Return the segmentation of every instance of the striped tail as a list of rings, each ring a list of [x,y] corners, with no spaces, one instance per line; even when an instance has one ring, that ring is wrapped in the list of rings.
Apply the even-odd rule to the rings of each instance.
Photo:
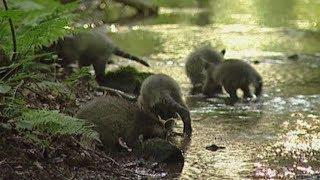
[[[118,48],[115,48],[114,52],[113,53],[118,56],[132,60],[141,63],[139,64],[143,64],[145,66],[150,67],[150,65],[145,61],[137,57],[125,52]]]

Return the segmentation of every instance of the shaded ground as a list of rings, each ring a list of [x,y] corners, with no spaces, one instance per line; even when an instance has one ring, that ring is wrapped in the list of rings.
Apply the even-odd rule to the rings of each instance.
[[[26,178],[39,179],[49,179],[53,178],[58,179],[95,179],[99,178],[106,179],[118,178],[123,179],[135,179],[151,177],[162,177],[175,176],[174,173],[168,174],[165,165],[146,161],[141,158],[138,158],[131,153],[113,155],[104,153],[101,145],[97,141],[94,149],[89,149],[80,144],[80,137],[68,136],[51,135],[44,133],[31,133],[27,131],[19,132],[7,126],[2,125],[0,128],[0,175],[2,179],[22,179]],[[42,82],[37,84],[29,82],[22,86],[27,88],[20,88],[16,94],[23,94],[27,101],[26,106],[30,108],[59,110],[64,113],[73,116],[77,111],[81,104],[85,103],[94,98],[108,93],[95,89],[96,84],[92,78],[81,78],[75,84],[71,86],[61,83]]]

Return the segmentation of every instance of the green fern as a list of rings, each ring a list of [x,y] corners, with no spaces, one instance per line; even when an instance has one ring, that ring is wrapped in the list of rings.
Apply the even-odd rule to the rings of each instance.
[[[59,111],[36,110],[28,110],[30,111],[23,112],[21,117],[17,123],[17,128],[21,130],[36,130],[44,133],[48,133],[54,135],[81,135],[88,138],[92,139],[99,140],[97,131],[92,130],[92,125],[89,125],[83,120],[75,118],[59,113]]]
[[[50,44],[60,38],[70,33],[75,31],[75,29],[71,28],[73,23],[77,16],[71,12],[78,7],[78,3],[70,3],[66,5],[62,5],[58,2],[53,0],[39,1],[41,0],[16,0],[14,1],[9,1],[9,11],[1,11],[0,16],[0,22],[4,22],[0,26],[0,39],[1,43],[4,47],[4,50],[8,53],[11,49],[11,36],[9,26],[5,21],[9,16],[12,19],[16,28],[17,44],[17,49],[20,54],[32,54],[37,48],[41,46]]]
[[[88,78],[92,78],[92,76],[90,72],[90,67],[83,67],[79,70],[74,72],[65,80],[66,84],[70,85],[74,85],[79,79]]]

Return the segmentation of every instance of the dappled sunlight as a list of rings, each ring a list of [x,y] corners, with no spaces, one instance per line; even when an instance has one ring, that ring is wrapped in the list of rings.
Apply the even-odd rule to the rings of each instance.
[[[276,178],[313,177],[319,173],[320,167],[320,121],[319,117],[320,107],[320,58],[319,53],[320,33],[313,31],[319,27],[319,19],[315,19],[319,13],[320,4],[309,1],[292,0],[288,1],[262,0],[256,1],[238,0],[236,6],[229,5],[236,3],[232,0],[204,2],[204,7],[170,8],[161,8],[159,17],[143,20],[141,25],[129,27],[116,25],[117,33],[111,34],[113,40],[126,50],[134,52],[147,59],[151,65],[150,69],[131,63],[143,71],[168,74],[178,81],[190,109],[194,131],[190,144],[185,151],[186,162],[181,175],[181,179],[212,178],[220,179],[229,178],[235,179],[244,178]],[[256,102],[241,102],[232,107],[224,104],[228,95],[223,95],[218,98],[207,99],[201,96],[190,96],[189,91],[191,86],[184,69],[186,57],[194,48],[204,44],[210,44],[218,50],[226,49],[226,58],[240,58],[248,62],[262,75],[264,82],[264,88],[262,98]],[[214,152],[208,151],[206,147],[215,144],[226,148]],[[287,57],[292,55],[298,55],[296,61]],[[182,123],[178,121],[178,129],[182,129]],[[143,47],[139,49],[136,43]]]
[[[320,146],[320,137],[319,128],[320,122],[319,116],[311,114],[293,113],[291,117],[299,118],[297,120],[285,121],[282,125],[283,129],[289,129],[277,138],[279,139],[272,145],[265,149],[266,151],[260,156],[261,160],[255,164],[255,170],[253,176],[256,177],[275,177],[273,178],[291,177],[295,176],[300,177],[313,177],[313,175],[319,174],[320,166],[319,168],[320,152],[319,154]],[[273,172],[271,174],[267,172]]]

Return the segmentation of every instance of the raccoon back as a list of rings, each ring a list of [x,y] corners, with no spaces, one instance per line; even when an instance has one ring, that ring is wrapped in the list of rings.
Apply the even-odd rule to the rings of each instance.
[[[186,63],[186,72],[188,77],[191,78],[195,78],[199,79],[199,82],[203,81],[205,73],[204,72],[204,68],[205,62],[209,62],[214,64],[218,64],[223,61],[223,56],[218,52],[214,50],[211,46],[204,46],[195,50],[188,55]]]
[[[68,61],[64,63],[72,63],[78,60],[83,62],[80,63],[88,65],[92,64],[91,60],[107,60],[113,53],[116,47],[108,37],[104,34],[100,32],[96,31],[90,31],[88,32],[83,32],[76,35],[70,35],[63,38],[59,40],[57,44],[54,46],[54,50],[57,51],[58,55],[63,58],[64,61]]]
[[[228,85],[228,86],[239,87],[246,85],[249,85],[253,83],[255,86],[261,79],[261,77],[257,71],[251,66],[247,63],[241,60],[235,59],[228,59],[230,60],[226,60],[221,64],[217,67],[214,73],[215,80],[219,83],[225,86]]]
[[[78,118],[85,119],[94,124],[96,129],[100,134],[101,139],[104,145],[114,145],[118,144],[118,138],[121,137],[130,145],[134,144],[138,138],[140,134],[147,136],[153,136],[153,134],[159,133],[159,136],[162,136],[162,129],[160,121],[154,116],[145,112],[139,108],[136,104],[132,103],[120,98],[109,96],[101,97],[94,100],[81,108],[76,116]],[[153,132],[158,128],[159,128],[159,132]]]
[[[141,103],[143,107],[147,107],[146,106],[150,108],[159,103],[164,103],[164,98],[168,95],[173,98],[173,99],[179,103],[182,102],[181,96],[182,98],[181,90],[178,84],[174,79],[169,76],[162,74],[156,74],[150,76],[146,79],[144,81],[141,86],[139,100],[138,98],[139,103]]]

